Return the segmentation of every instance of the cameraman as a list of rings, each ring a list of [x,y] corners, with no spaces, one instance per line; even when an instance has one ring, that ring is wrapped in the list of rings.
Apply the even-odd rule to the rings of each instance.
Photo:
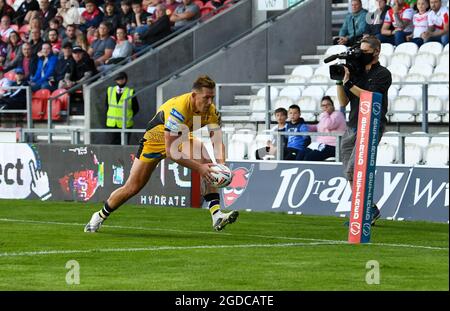
[[[360,93],[364,91],[377,92],[382,94],[382,109],[380,126],[379,141],[384,131],[387,123],[386,115],[388,108],[388,90],[392,82],[391,73],[385,67],[381,66],[378,60],[381,48],[381,43],[376,37],[368,36],[361,40],[360,48],[362,52],[361,56],[358,60],[363,67],[362,72],[356,73],[351,73],[347,67],[344,68],[345,72],[343,81],[337,81],[337,93],[340,104],[343,109],[350,103],[351,108],[346,130],[341,141],[341,159],[343,163],[345,176],[349,182],[353,182],[353,177],[357,132]],[[374,225],[376,220],[380,217],[380,213],[375,203],[372,207],[372,225]]]

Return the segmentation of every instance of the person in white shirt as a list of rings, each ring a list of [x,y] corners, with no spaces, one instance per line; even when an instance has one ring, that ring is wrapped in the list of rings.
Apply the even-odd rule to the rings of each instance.
[[[418,13],[415,14],[413,18],[413,23],[414,29],[412,34],[407,37],[407,41],[411,41],[415,43],[420,47],[424,42],[424,33],[426,33],[428,29],[428,16],[430,4],[429,6],[429,0],[418,0],[417,5]]]
[[[449,15],[448,8],[443,5],[441,0],[430,0],[430,5],[431,9],[428,15],[428,31],[424,32],[422,36],[425,42],[433,41],[440,42],[444,45],[449,44]]]

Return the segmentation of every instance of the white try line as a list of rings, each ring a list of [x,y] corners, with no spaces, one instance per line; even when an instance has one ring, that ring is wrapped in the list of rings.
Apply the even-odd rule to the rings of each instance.
[[[308,243],[290,243],[256,244],[241,244],[219,245],[209,245],[187,246],[154,246],[138,248],[109,248],[97,249],[75,250],[54,250],[32,251],[4,253],[0,253],[0,257],[10,257],[29,256],[48,255],[71,254],[93,253],[126,252],[150,252],[154,251],[177,250],[213,249],[243,248],[269,248],[292,247],[308,246],[331,245],[342,244],[340,243],[316,242],[310,242]]]
[[[336,240],[320,239],[296,237],[275,236],[267,235],[233,233],[219,232],[210,232],[174,229],[165,228],[145,227],[124,226],[114,225],[104,225],[101,227],[123,229],[154,231],[159,231],[194,234],[200,234],[213,235],[217,237],[222,236],[251,237],[270,239],[299,240],[344,245],[348,245],[347,240]],[[0,218],[0,221],[7,222],[30,223],[48,225],[54,225],[75,226],[84,228],[85,224],[77,223],[42,221],[22,219],[18,219]],[[398,248],[429,249],[427,250],[444,250],[448,251],[449,247],[439,247],[418,245],[385,243],[367,243],[359,245],[384,246]],[[91,233],[82,233],[85,234],[93,234]]]

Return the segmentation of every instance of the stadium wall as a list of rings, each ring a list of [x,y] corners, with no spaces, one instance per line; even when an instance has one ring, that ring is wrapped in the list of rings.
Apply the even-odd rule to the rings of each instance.
[[[213,17],[186,31],[130,63],[121,67],[107,77],[85,87],[84,94],[86,117],[85,121],[86,127],[95,128],[104,128],[106,111],[105,99],[107,86],[114,85],[114,76],[119,71],[126,71],[129,77],[129,86],[134,87],[137,91],[171,74],[180,68],[187,65],[252,27],[252,0],[242,0],[231,7],[228,11]],[[135,128],[144,128],[156,110],[156,87],[145,90],[137,96],[140,104],[140,110],[135,119]],[[107,134],[103,133],[90,134],[86,142],[94,144],[108,143]],[[133,135],[132,142],[137,143],[139,135]]]
[[[91,202],[101,202],[107,198],[111,192],[121,186],[127,180],[137,146],[91,145],[87,146],[7,143],[0,143],[0,199],[28,199]],[[348,217],[350,210],[351,191],[350,186],[342,176],[341,163],[272,161],[265,162],[245,161],[234,161],[228,163],[234,174],[233,182],[221,191],[222,201],[226,208],[242,210],[280,212],[296,214],[337,216]],[[449,214],[449,174],[448,167],[426,167],[398,165],[377,166],[374,198],[384,218],[400,220],[418,220],[438,222],[448,222]],[[140,193],[131,199],[128,203],[146,206],[168,206],[187,207],[191,206],[191,191],[199,180],[192,180],[191,172],[175,163],[164,160],[157,168],[149,182]]]
[[[157,98],[158,106],[170,98],[191,89],[192,82],[199,74],[207,74],[220,83],[230,83],[267,82],[268,75],[283,74],[283,65],[291,63],[298,63],[301,54],[315,54],[317,45],[328,44],[331,39],[331,1],[306,1],[270,23],[256,29],[248,35],[180,74],[157,87]],[[235,95],[242,94],[243,90],[238,88],[234,88],[230,90],[222,90],[221,95],[221,102],[231,104]]]

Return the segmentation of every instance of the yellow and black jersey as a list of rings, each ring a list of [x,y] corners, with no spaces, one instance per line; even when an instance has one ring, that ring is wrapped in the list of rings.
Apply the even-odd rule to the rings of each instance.
[[[208,112],[204,114],[194,112],[194,108],[191,102],[191,92],[173,98],[164,103],[157,111],[155,115],[148,124],[143,138],[140,142],[141,145],[137,154],[138,159],[145,161],[152,161],[149,159],[161,159],[165,157],[165,146],[164,131],[179,133],[183,132],[187,129],[190,133],[194,130],[204,126],[208,126],[209,130],[215,130],[220,128],[221,124],[221,117],[214,104],[211,105]]]

